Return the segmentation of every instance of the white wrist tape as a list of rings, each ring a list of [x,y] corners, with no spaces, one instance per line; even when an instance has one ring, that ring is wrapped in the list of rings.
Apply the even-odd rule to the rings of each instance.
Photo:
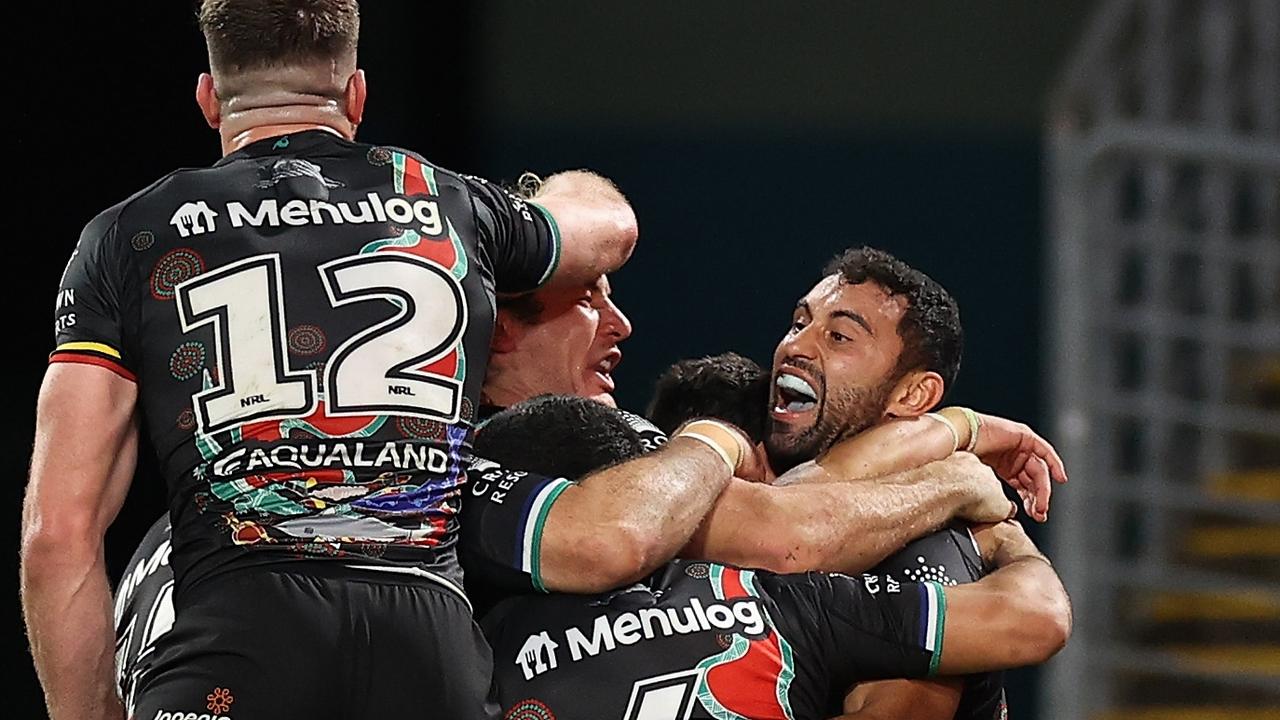
[[[693,431],[682,431],[674,437],[684,437],[697,440],[705,444],[717,453],[725,463],[731,474],[736,473],[736,465],[732,460],[728,453],[720,444],[710,437]]]
[[[931,412],[924,415],[941,423],[949,430],[953,440],[952,454],[954,454],[959,447],[959,437],[958,432],[954,425],[944,416],[936,412]]]

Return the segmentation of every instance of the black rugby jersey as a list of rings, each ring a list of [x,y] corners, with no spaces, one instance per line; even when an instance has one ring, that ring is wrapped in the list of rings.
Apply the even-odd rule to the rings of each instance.
[[[965,523],[957,522],[935,533],[916,540],[872,570],[876,574],[902,582],[918,582],[933,581],[948,587],[976,581],[987,574],[978,546]],[[1007,706],[1003,683],[1004,673],[997,671],[966,676],[960,701],[954,716],[955,720],[1006,720]],[[837,701],[833,709],[838,713],[841,705]]]
[[[641,583],[596,596],[558,594],[517,596],[501,602],[481,622],[494,650],[494,674],[497,696],[510,717],[600,718],[715,718],[719,720],[827,717],[824,711],[834,688],[848,688],[860,680],[931,676],[941,658],[946,599],[938,583],[887,583],[885,578],[812,573],[783,576],[709,563],[676,560]]]
[[[478,617],[507,595],[546,590],[541,581],[539,553],[534,550],[533,540],[540,537],[550,503],[570,481],[504,467],[480,458],[472,458],[469,464],[468,486],[460,514],[461,530],[460,554],[466,573],[465,591]],[[139,677],[148,669],[158,639],[171,628],[174,613],[172,599],[174,576],[170,565],[171,527],[166,515],[152,525],[129,560],[124,574],[115,591],[114,611],[118,689],[129,710]],[[623,417],[639,435],[647,451],[666,443],[667,437],[644,417],[622,410]],[[483,421],[505,408],[481,405],[477,413],[477,432],[482,432]]]
[[[460,553],[467,576],[466,590],[478,616],[482,616],[497,601],[511,594],[547,591],[541,576],[541,538],[550,509],[561,493],[575,481],[558,477],[551,477],[504,465],[482,458],[476,458],[469,469],[471,482],[463,500],[463,525]],[[667,436],[643,416],[620,409],[619,414],[637,434],[646,453],[667,443]],[[494,408],[489,417],[502,409]]]
[[[56,348],[50,360],[99,364],[138,382],[140,407],[167,481],[173,525],[172,565],[179,585],[224,567],[299,559],[337,558],[366,565],[399,565],[432,572],[456,584],[461,580],[454,553],[459,498],[471,447],[469,437],[492,332],[495,292],[528,292],[550,277],[559,258],[559,239],[550,214],[481,180],[448,172],[405,150],[354,143],[322,131],[309,131],[256,142],[207,168],[178,170],[88,223],[64,274],[57,302]]]

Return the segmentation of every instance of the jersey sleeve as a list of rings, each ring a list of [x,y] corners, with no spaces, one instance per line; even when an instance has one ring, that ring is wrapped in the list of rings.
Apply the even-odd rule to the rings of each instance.
[[[128,280],[127,270],[116,239],[117,230],[116,213],[109,212],[98,216],[85,227],[63,273],[55,304],[55,348],[50,357],[50,362],[71,362],[100,365],[130,380],[137,380],[132,360],[125,349],[124,322],[125,287]]]
[[[838,574],[811,573],[801,576],[778,576],[776,581],[784,586],[771,588],[769,593],[779,604],[780,614],[792,628],[790,634],[804,639],[824,660],[834,687],[850,687],[857,682],[878,679],[931,677],[936,673],[942,654],[942,640],[946,614],[946,598],[941,585],[935,582],[905,583],[880,575],[849,576]]]
[[[493,263],[496,290],[501,293],[522,293],[534,290],[546,283],[553,275],[559,263],[561,251],[561,239],[558,227],[551,213],[536,203],[519,197],[482,178],[471,176],[462,176],[470,191],[481,238]]]
[[[513,470],[485,460],[476,460],[468,472],[468,493],[463,501],[460,555],[469,583],[474,579],[507,592],[547,591],[541,577],[540,548],[544,526],[551,507],[560,494],[573,483],[562,478],[550,478],[520,470]]]

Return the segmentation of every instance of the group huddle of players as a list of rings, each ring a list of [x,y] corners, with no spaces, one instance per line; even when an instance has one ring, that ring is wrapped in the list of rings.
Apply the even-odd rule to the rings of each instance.
[[[777,573],[701,560],[719,553],[699,551],[695,532],[681,553],[641,577],[592,578],[568,552],[545,558],[524,550],[531,536],[537,551],[556,552],[538,537],[571,520],[548,517],[565,490],[600,483],[600,468],[625,469],[627,461],[657,449],[701,417],[726,421],[750,438],[767,474],[774,469],[768,452],[797,430],[770,417],[786,409],[785,369],[804,357],[784,338],[774,373],[735,353],[678,362],[659,379],[645,418],[613,408],[609,394],[534,394],[508,407],[485,402],[478,420],[467,486],[462,493],[460,555],[466,593],[494,653],[494,696],[508,717],[723,717],[766,718],[841,717],[1002,718],[1006,711],[1000,673],[960,674],[1036,662],[1054,652],[1065,639],[1059,586],[1016,524],[988,523],[974,531],[960,519],[916,540],[870,569],[847,563],[840,569],[867,574]],[[838,400],[815,414],[812,426],[834,422],[840,443],[821,442],[812,457],[847,474],[825,480],[851,480],[879,475],[873,463],[921,464],[954,453],[961,439],[942,423],[887,416],[879,405],[841,405]],[[168,517],[158,520],[139,547],[117,592],[115,610],[120,691],[131,704],[174,622]],[[1039,573],[1019,597],[990,593],[1003,618],[946,613],[946,588],[977,581],[994,568],[1028,557]],[[935,288],[931,280],[881,251],[860,247],[841,256],[818,287],[889,283],[890,272],[912,278],[922,287]],[[598,281],[589,285],[593,307],[577,317],[614,349],[630,326]],[[943,649],[947,620],[973,623],[974,646]],[[778,477],[754,478],[776,488],[816,481],[802,476],[817,466],[800,464]],[[529,393],[568,382],[554,363],[540,367]],[[788,518],[764,516],[742,528],[744,536],[770,534]],[[971,443],[989,462],[998,463],[1010,440],[981,441]],[[541,311],[526,321],[530,329],[579,310]],[[626,552],[623,543],[604,543],[587,562],[604,563],[607,555]],[[928,684],[871,682],[878,679],[935,677],[957,675]],[[983,415],[977,434],[999,432],[1003,421]],[[823,397],[856,388],[833,385],[819,368]],[[489,376],[487,401],[502,394],[503,380]],[[498,323],[517,321],[510,307],[500,306]],[[546,571],[577,577],[548,582]],[[856,301],[841,305],[852,313],[866,311]],[[852,284],[843,274],[870,276]],[[577,354],[590,355],[595,343],[587,343]],[[817,296],[805,300],[810,311],[820,303]],[[963,411],[949,416],[967,425]]]
[[[963,341],[956,301],[931,278],[880,250],[858,247],[838,255],[797,303],[768,369],[733,353],[676,363],[660,380],[644,417],[614,408],[612,371],[633,328],[611,297],[607,276],[628,261],[638,236],[635,214],[613,183],[587,171],[560,172],[515,192],[440,168],[408,149],[355,142],[366,82],[354,63],[359,14],[354,0],[204,0],[199,13],[213,72],[201,76],[197,99],[225,154],[213,167],[178,170],[103,213],[86,226],[60,283],[55,347],[42,393],[24,521],[22,591],[33,654],[51,716],[158,720],[403,717],[480,718],[1004,718],[1000,670],[1045,661],[1067,642],[1072,614],[1060,580],[1017,523],[1002,479],[1034,520],[1046,519],[1051,485],[1067,478],[1054,449],[1024,424],[940,404],[958,371]],[[100,548],[131,481],[143,433],[168,483],[169,510],[148,533],[111,597]]]

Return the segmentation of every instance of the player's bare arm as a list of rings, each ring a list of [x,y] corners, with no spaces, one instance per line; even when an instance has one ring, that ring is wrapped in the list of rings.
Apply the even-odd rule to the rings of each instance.
[[[958,408],[948,408],[940,422],[927,417],[896,420],[874,427],[836,445],[814,463],[801,464],[779,478],[773,488],[734,482],[720,497],[684,555],[784,572],[816,570],[852,573],[865,572],[910,541],[956,518],[988,523],[1009,518],[1014,510],[990,470],[968,453],[956,453],[956,447],[973,447],[989,465],[1013,478],[1009,483],[1022,494],[1027,511],[1039,520],[1045,517],[1051,480],[1066,481],[1065,470],[1054,448],[1023,424],[981,414],[981,430]],[[770,533],[753,532],[757,527],[770,527]]]
[[[1018,492],[1028,515],[1039,522],[1046,520],[1053,482],[1062,483],[1068,481],[1064,465],[1054,447],[1028,426],[1018,422],[957,407],[947,407],[931,415],[891,420],[838,443],[816,460],[816,464],[802,464],[779,477],[774,484],[859,480],[883,476],[947,457],[960,449],[970,450]]]
[[[599,592],[641,579],[675,556],[687,542],[736,471],[750,471],[747,465],[753,461],[746,439],[724,424],[690,423],[687,436],[678,431],[663,448],[590,475],[579,484],[568,486],[550,509],[541,541],[541,579],[548,589],[563,592]]]
[[[896,720],[909,717],[913,720],[950,720],[954,718],[963,692],[963,680],[948,678],[935,680],[888,680],[860,683],[846,696],[843,705],[843,713],[832,720]]]
[[[987,559],[997,567],[996,571],[976,582],[945,589],[946,613],[942,653],[937,674],[954,675],[1037,664],[1046,661],[1064,647],[1071,633],[1072,613],[1067,592],[1049,562],[1015,521],[1006,521],[974,532]]]
[[[138,436],[135,410],[138,386],[106,368],[86,364],[58,363],[48,368],[39,398],[31,472],[24,505],[21,556],[22,603],[34,660],[52,718],[116,719],[125,716],[114,683],[114,640],[110,588],[104,560],[104,535],[124,501],[133,476]]]
[[[553,286],[579,286],[589,284],[602,275],[612,273],[625,263],[634,249],[638,234],[636,216],[627,200],[611,181],[590,171],[573,169],[546,177],[532,201],[550,214],[559,231],[562,244],[558,264],[548,282]]]
[[[780,487],[734,480],[723,492],[681,556],[787,573],[817,570],[850,573],[868,571],[911,540],[933,531],[956,517],[976,522],[995,522],[1011,517],[1015,509],[990,469],[969,453],[960,453],[918,468],[863,482],[815,482]]]

